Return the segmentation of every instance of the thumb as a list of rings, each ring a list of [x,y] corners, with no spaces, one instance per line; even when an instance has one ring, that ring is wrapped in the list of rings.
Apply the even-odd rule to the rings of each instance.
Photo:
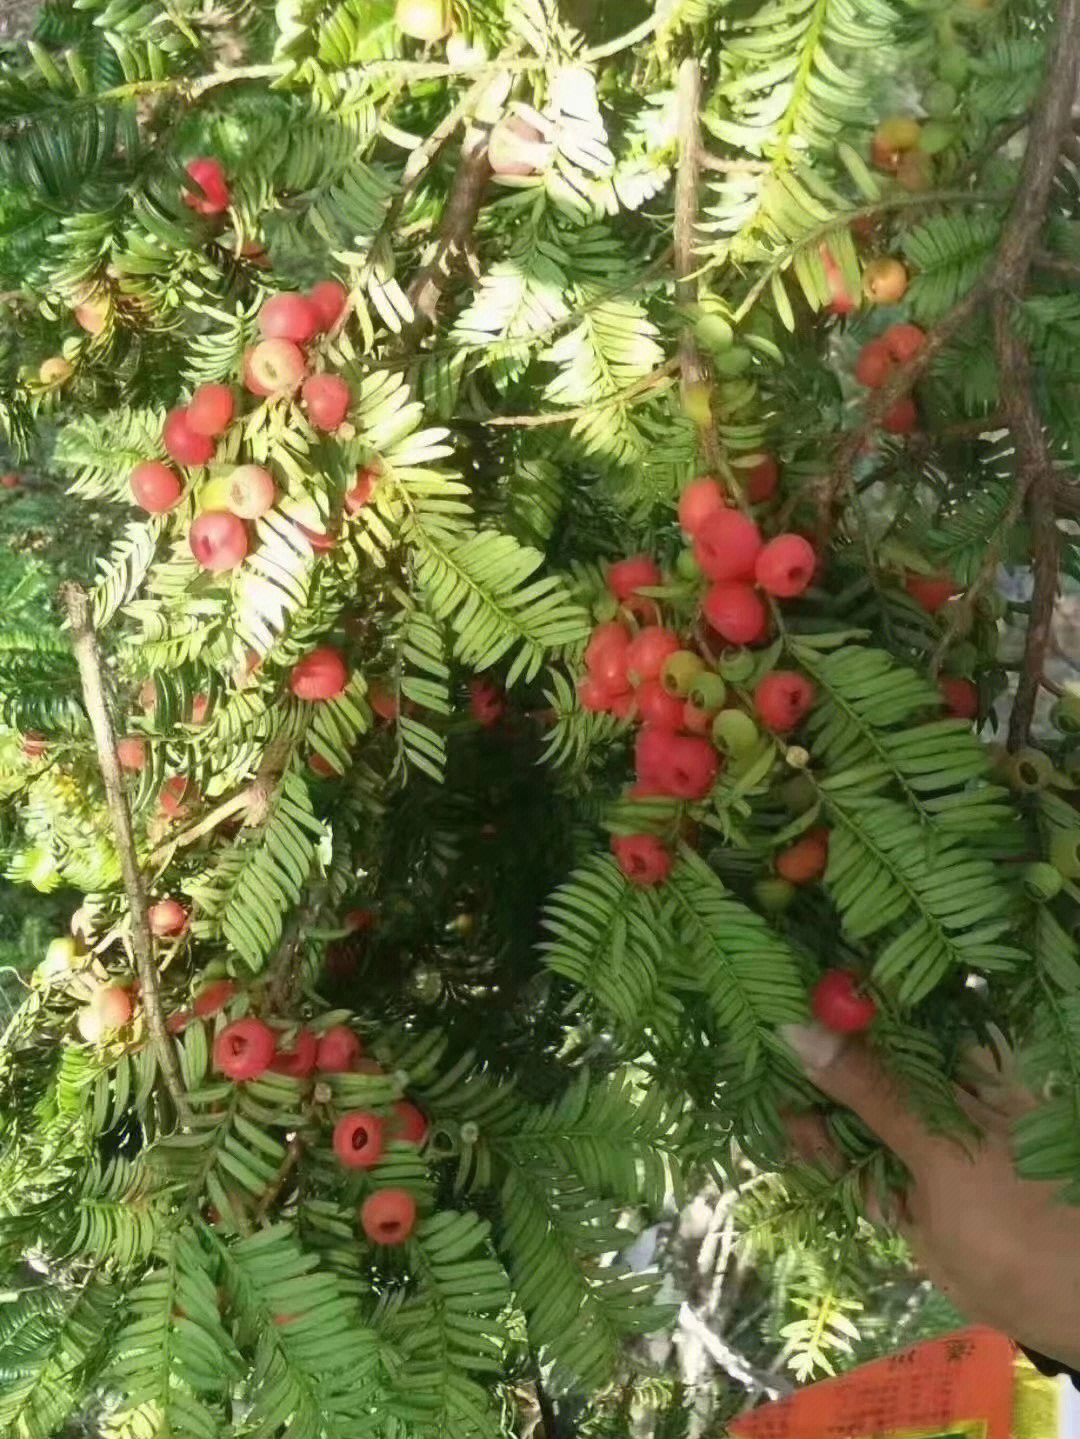
[[[935,1137],[912,1110],[902,1081],[888,1071],[862,1040],[849,1040],[816,1024],[781,1026],[779,1035],[794,1053],[810,1081],[832,1099],[852,1110],[914,1172],[935,1145]]]

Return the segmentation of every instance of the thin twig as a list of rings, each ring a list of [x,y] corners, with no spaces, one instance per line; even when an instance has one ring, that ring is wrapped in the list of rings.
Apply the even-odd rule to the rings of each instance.
[[[1060,537],[1055,521],[1053,463],[1033,395],[1028,348],[1011,327],[1008,300],[1002,295],[994,304],[995,349],[1003,382],[1003,396],[1016,447],[1016,471],[1017,511],[1026,502],[1032,529],[1033,587],[1018,687],[1010,715],[1008,746],[1013,752],[1027,742],[1045,665],[1059,577]]]
[[[768,174],[773,168],[769,162],[735,158],[722,158],[713,155],[703,147],[699,147],[697,161],[701,168],[722,173],[741,174]]]
[[[1046,249],[1038,248],[1034,251],[1032,262],[1035,268],[1057,275],[1074,282],[1080,283],[1080,261],[1057,255]]]
[[[756,1369],[709,1327],[687,1303],[683,1302],[678,1313],[678,1325],[692,1334],[701,1344],[715,1364],[745,1388],[763,1393],[770,1399],[782,1398],[793,1392],[793,1387],[786,1381],[774,1375]]]
[[[88,594],[82,586],[71,583],[63,588],[61,597],[71,626],[73,651],[78,664],[87,712],[92,725],[113,833],[131,913],[131,935],[151,1045],[182,1124],[189,1126],[192,1118],[172,1040],[165,1027],[144,886],[137,860],[129,810],[123,786],[113,726],[107,703],[102,665]]]
[[[696,239],[699,181],[701,85],[700,67],[696,59],[686,58],[680,66],[677,79],[677,113],[678,161],[675,182],[673,233],[676,300],[685,309],[692,307],[698,298]],[[680,371],[684,394],[696,388],[708,395],[711,389],[707,366],[695,342],[692,326],[686,324],[682,331],[679,344]],[[711,470],[718,468],[720,453],[711,413],[698,422],[698,436],[706,466]]]
[[[449,195],[435,252],[431,260],[416,277],[410,287],[409,296],[416,318],[403,337],[406,348],[412,348],[421,334],[435,322],[439,302],[469,245],[484,193],[492,173],[487,153],[486,138],[478,133],[464,152]]]
[[[299,1135],[294,1134],[288,1142],[285,1154],[277,1171],[259,1200],[255,1212],[255,1222],[259,1224],[283,1192],[290,1176],[297,1166],[304,1150],[304,1144]]]

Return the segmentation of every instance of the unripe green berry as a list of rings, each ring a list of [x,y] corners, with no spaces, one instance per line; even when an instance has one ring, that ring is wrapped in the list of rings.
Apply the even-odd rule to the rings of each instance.
[[[1049,854],[1051,864],[1064,878],[1072,880],[1080,878],[1080,829],[1076,830],[1059,830],[1053,834],[1050,845]]]
[[[1054,773],[1053,764],[1043,752],[1032,748],[1023,748],[1012,756],[1008,769],[1010,786],[1019,793],[1033,792],[1045,788],[1052,780]]]
[[[717,667],[725,682],[737,684],[743,683],[750,679],[756,668],[756,657],[747,649],[737,649],[726,652],[720,656]]]
[[[669,694],[684,698],[689,694],[692,686],[704,669],[704,661],[696,654],[690,651],[680,650],[669,656],[661,673],[660,680],[663,687]]]
[[[1039,862],[1028,865],[1023,872],[1023,883],[1025,891],[1032,900],[1039,902],[1045,902],[1055,897],[1061,890],[1063,879],[1061,871],[1052,864]]]
[[[717,375],[727,378],[734,378],[742,374],[752,363],[752,351],[742,346],[733,345],[728,349],[713,357],[713,367]]]
[[[936,119],[949,119],[956,112],[957,98],[955,87],[947,81],[940,80],[933,83],[927,90],[925,99],[928,112]],[[919,144],[925,149],[925,126]]]
[[[722,706],[726,698],[727,689],[724,681],[718,674],[702,671],[694,678],[688,692],[688,697],[694,706],[704,710],[716,710]]]
[[[1054,706],[1051,714],[1051,718],[1054,725],[1063,732],[1072,734],[1080,733],[1080,696],[1073,694],[1065,694]]]
[[[795,813],[803,813],[817,802],[818,794],[813,782],[806,773],[800,773],[789,779],[779,786],[777,793],[785,807]]]
[[[777,876],[769,876],[758,880],[754,886],[754,895],[761,909],[767,913],[779,913],[788,908],[796,893],[796,887],[787,881]]]
[[[680,551],[675,561],[674,568],[676,574],[682,578],[693,580],[699,580],[702,576],[702,571],[691,549],[687,548]]]
[[[702,346],[714,353],[729,350],[733,344],[734,334],[732,327],[724,317],[715,311],[699,306],[694,321],[694,335]]]
[[[937,154],[948,148],[954,141],[956,137],[956,132],[954,127],[939,119],[931,119],[923,127],[919,147],[922,152],[929,155]]]
[[[750,754],[756,747],[761,734],[754,720],[743,711],[736,709],[727,709],[721,711],[715,718],[712,728],[712,739],[717,748],[730,756],[738,757]]]

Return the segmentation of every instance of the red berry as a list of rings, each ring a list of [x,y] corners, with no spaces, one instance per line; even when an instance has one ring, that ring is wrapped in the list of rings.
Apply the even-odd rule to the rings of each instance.
[[[322,331],[327,331],[337,322],[345,308],[348,298],[348,290],[337,280],[326,280],[315,285],[309,293],[308,299],[318,313],[319,327]]]
[[[661,625],[661,612],[658,604],[653,598],[637,595],[633,595],[621,604],[621,608],[624,613],[636,621],[638,625],[644,627]]]
[[[352,1031],[343,1026],[334,1026],[326,1031],[319,1039],[317,1058],[317,1067],[321,1072],[332,1073],[342,1073],[355,1072],[355,1065],[363,1053],[361,1041]]]
[[[307,372],[307,362],[301,349],[293,342],[282,339],[262,341],[246,353],[244,359],[244,384],[251,392],[260,396],[278,395],[293,391]]]
[[[15,490],[21,488],[22,480],[19,474],[12,472],[0,474],[0,487],[10,490]]]
[[[357,470],[355,485],[344,495],[344,506],[347,513],[354,515],[370,503],[378,486],[381,471],[376,467],[369,465]]]
[[[852,1033],[864,1031],[874,1022],[878,1008],[870,996],[859,992],[858,977],[849,971],[834,970],[826,973],[814,988],[811,999],[812,1012],[821,1024],[832,1031],[840,1033]]]
[[[888,345],[882,337],[870,341],[863,347],[858,356],[853,370],[854,378],[861,384],[872,389],[882,388],[890,377],[894,368],[895,362]]]
[[[197,188],[193,190],[185,190],[183,197],[185,203],[198,213],[207,216],[219,215],[227,210],[230,203],[230,193],[223,169],[219,161],[211,157],[197,157],[185,166],[187,173]]]
[[[713,746],[701,736],[681,735],[646,727],[640,731],[635,746],[636,775],[639,781],[659,793],[687,800],[704,798],[712,788],[719,770],[719,759]]]
[[[737,510],[725,509],[715,512],[704,521],[695,538],[694,555],[704,574],[712,580],[752,579],[756,558],[763,544],[758,525]]]
[[[370,688],[367,696],[371,709],[376,716],[386,722],[393,722],[398,718],[399,710],[399,704],[397,698],[381,686],[374,683]]]
[[[317,429],[327,432],[336,430],[346,417],[352,398],[348,384],[339,376],[328,374],[316,374],[308,377],[303,383],[301,391],[302,401],[312,425]]]
[[[807,884],[821,877],[827,868],[829,831],[819,828],[810,831],[789,847],[776,856],[774,862],[776,873],[791,884],[800,885]]]
[[[203,692],[194,695],[191,711],[190,723],[200,725],[204,723],[211,708],[210,696]]]
[[[368,1239],[377,1244],[390,1246],[403,1243],[413,1231],[417,1216],[415,1200],[407,1191],[399,1189],[384,1189],[370,1195],[363,1203],[360,1213],[361,1224]]]
[[[216,437],[227,429],[235,414],[235,399],[231,388],[218,384],[204,384],[196,389],[187,408],[187,420],[189,428],[199,435]]]
[[[713,585],[706,593],[702,601],[702,614],[713,629],[724,639],[733,644],[741,645],[754,643],[764,638],[768,628],[768,612],[766,606],[751,585],[741,581],[725,581]]]
[[[213,1048],[213,1064],[215,1069],[235,1081],[244,1081],[257,1078],[267,1070],[274,1056],[275,1040],[273,1032],[260,1019],[246,1018],[231,1023],[216,1038]]]
[[[778,486],[780,471],[777,460],[772,455],[762,455],[756,464],[747,469],[739,471],[739,478],[744,488],[748,503],[752,505],[763,503],[774,496]]]
[[[662,883],[670,874],[673,864],[671,853],[653,836],[648,834],[636,834],[625,836],[612,836],[611,849],[623,874],[634,884],[643,887],[651,887]]]
[[[627,689],[626,659],[630,643],[630,634],[622,624],[612,621],[598,626],[594,631],[585,652],[584,658],[591,677],[603,690],[617,693]]]
[[[681,728],[691,735],[709,735],[717,711],[701,707],[688,700],[683,703],[683,714]]]
[[[641,722],[657,729],[675,731],[682,727],[684,706],[683,701],[678,697],[669,693],[657,679],[645,681],[637,687],[634,697],[635,710]]]
[[[117,742],[117,752],[120,765],[124,769],[132,771],[139,771],[146,767],[147,755],[145,740],[135,737],[124,737]]]
[[[192,1006],[194,1015],[201,1018],[211,1018],[226,1007],[238,991],[238,985],[232,980],[221,980],[212,982],[205,986],[195,998]]]
[[[628,600],[639,590],[660,585],[662,581],[662,574],[654,560],[646,553],[625,559],[610,566],[607,572],[607,586],[611,593],[620,601]]]
[[[765,727],[777,733],[787,733],[797,728],[809,712],[816,697],[815,687],[806,677],[793,672],[775,671],[761,680],[754,692],[754,703],[758,716]]]
[[[299,344],[308,343],[321,329],[321,318],[319,309],[309,298],[294,292],[275,294],[263,304],[258,316],[258,325],[264,340],[282,339]]]
[[[336,650],[328,647],[313,651],[306,656],[293,668],[290,678],[290,689],[297,698],[307,701],[316,702],[334,699],[346,689],[350,677],[345,658]]]
[[[791,598],[803,593],[812,581],[817,565],[817,555],[812,545],[801,535],[791,533],[778,536],[765,545],[758,557],[755,566],[755,577],[759,585],[768,593],[779,598]]]
[[[830,310],[841,317],[855,312],[858,302],[845,287],[842,269],[825,243],[820,246],[820,254],[831,297]]]
[[[190,427],[186,409],[174,409],[168,413],[163,427],[162,442],[169,456],[177,463],[183,466],[203,466],[212,459],[215,448],[213,441],[207,436],[196,432]]]
[[[393,1106],[393,1118],[390,1122],[390,1137],[399,1141],[420,1146],[425,1142],[429,1129],[429,1121],[420,1109],[407,1100],[399,1100]]]
[[[726,507],[726,498],[723,489],[714,477],[707,475],[693,480],[681,494],[678,505],[679,524],[688,535],[695,538],[711,515]]]
[[[179,502],[183,493],[183,484],[177,473],[161,462],[152,461],[141,464],[132,471],[129,483],[135,503],[149,513],[158,514],[167,512]]]
[[[335,1123],[333,1134],[333,1146],[335,1154],[344,1167],[352,1169],[369,1169],[374,1167],[382,1156],[384,1146],[382,1118],[374,1114],[362,1111],[345,1115]]]
[[[946,602],[960,592],[961,587],[949,575],[927,576],[912,574],[906,578],[904,587],[908,594],[928,613],[936,614]]]
[[[301,1029],[296,1036],[291,1049],[278,1051],[270,1066],[271,1071],[300,1079],[307,1078],[315,1071],[318,1051],[318,1039],[310,1030]]]
[[[469,684],[470,710],[473,718],[485,729],[492,728],[502,717],[506,709],[506,698],[495,686],[476,676]]]
[[[630,642],[625,654],[625,675],[630,684],[635,686],[648,679],[658,679],[668,658],[682,648],[679,638],[674,632],[659,626],[649,626],[639,632]]]
[[[881,422],[883,429],[890,433],[899,434],[907,434],[917,430],[919,421],[918,410],[913,399],[909,396],[902,396],[885,414]]]
[[[25,758],[33,760],[41,758],[47,751],[48,745],[44,736],[36,732],[27,732],[24,736],[22,746],[22,752]]]
[[[967,720],[973,720],[979,717],[979,692],[977,686],[967,678],[943,675],[938,677],[938,685],[950,716]]]
[[[208,509],[194,520],[188,534],[189,547],[198,564],[211,573],[221,573],[240,565],[248,553],[248,533],[243,521],[229,511]]]
[[[162,789],[159,800],[161,811],[171,818],[182,818],[189,812],[190,803],[196,801],[197,795],[186,776],[178,775],[167,780]]]
[[[595,713],[602,713],[609,710],[612,698],[612,694],[596,679],[590,676],[579,682],[578,689],[579,702],[582,708],[588,712]]]
[[[149,907],[148,914],[149,927],[152,934],[160,938],[169,938],[178,937],[184,933],[188,925],[188,914],[185,908],[174,899],[166,898]]]
[[[375,911],[368,908],[360,908],[346,912],[342,918],[342,924],[345,929],[351,932],[369,932],[376,928],[378,920]]]
[[[911,323],[899,323],[889,328],[882,337],[890,355],[898,363],[905,363],[921,350],[926,338],[925,333],[919,326]]]
[[[323,756],[317,752],[310,755],[308,759],[308,765],[313,772],[323,778],[340,778],[340,772]]]

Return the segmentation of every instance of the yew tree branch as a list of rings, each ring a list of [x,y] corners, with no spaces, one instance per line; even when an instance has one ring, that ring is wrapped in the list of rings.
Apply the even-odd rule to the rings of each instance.
[[[1032,533],[1033,588],[1018,686],[1010,717],[1008,747],[1014,751],[1027,742],[1044,669],[1059,578],[1060,536],[1056,523],[1054,466],[1033,394],[1028,348],[1011,327],[1008,300],[1003,295],[994,304],[995,349],[1003,382],[1003,398],[1016,449],[1016,491],[1019,502],[1026,502]]]
[[[836,454],[832,473],[821,490],[822,527],[827,535],[832,529],[838,505],[850,484],[854,463],[892,405],[913,386],[939,352],[991,296],[1001,296],[1003,301],[1019,296],[1025,286],[1044,219],[1060,151],[1070,131],[1071,113],[1080,67],[1080,0],[1062,0],[1057,32],[1050,49],[1051,58],[1043,88],[1030,118],[1024,156],[1014,203],[997,252],[981,277],[955,307],[928,333],[923,347],[911,360],[896,371],[889,385],[874,394],[866,410],[863,424],[846,438]],[[1002,371],[1003,389],[1008,382],[1007,371]]]
[[[73,650],[78,664],[86,708],[91,723],[106,800],[132,919],[131,935],[151,1045],[182,1124],[190,1125],[191,1115],[173,1043],[165,1027],[144,886],[137,859],[129,809],[122,781],[114,731],[107,703],[101,659],[87,591],[77,584],[68,584],[61,593],[71,628]]]
[[[406,347],[411,349],[424,331],[435,323],[438,304],[468,248],[483,197],[492,173],[485,138],[478,133],[470,139],[453,181],[434,255],[416,277],[408,291],[416,317],[404,336]]]

